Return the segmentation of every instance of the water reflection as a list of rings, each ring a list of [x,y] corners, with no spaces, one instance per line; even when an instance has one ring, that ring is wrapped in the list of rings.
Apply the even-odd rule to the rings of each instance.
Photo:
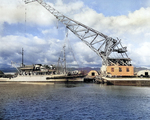
[[[93,119],[97,120],[102,119],[120,119],[118,120],[125,119],[149,119],[150,115],[150,104],[148,104],[150,100],[150,94],[149,92],[150,88],[146,87],[118,86],[108,86],[96,84],[72,84],[68,83],[54,84],[24,84],[20,83],[10,84],[11,83],[4,84],[0,83],[0,119],[11,119],[17,120],[28,119],[32,120],[39,119],[55,119],[68,120],[73,119],[71,120],[81,119],[85,120],[89,119]]]

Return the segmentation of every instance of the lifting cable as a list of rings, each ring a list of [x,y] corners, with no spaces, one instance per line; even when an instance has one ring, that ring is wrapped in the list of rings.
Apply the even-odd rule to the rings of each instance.
[[[72,47],[68,38],[68,28],[66,28],[66,38],[68,41],[68,48],[69,50],[72,54],[74,60],[77,64],[77,65],[79,69],[79,65],[75,57]]]

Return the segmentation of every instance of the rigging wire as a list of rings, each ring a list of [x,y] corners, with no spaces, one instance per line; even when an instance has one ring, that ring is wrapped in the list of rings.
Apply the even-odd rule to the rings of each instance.
[[[75,57],[72,47],[70,43],[70,40],[68,38],[68,28],[66,28],[66,41],[68,44],[68,49],[71,53],[75,62],[76,62],[78,67],[79,69],[79,65]]]
[[[72,48],[69,40],[68,41],[69,46],[68,46],[73,56],[73,58],[77,64],[77,65],[79,69],[79,65],[76,59]]]
[[[78,64],[77,65],[79,69],[79,65],[75,57],[73,50],[71,46],[70,41],[68,38],[68,30],[66,27],[65,34],[65,38],[63,47],[63,51],[62,49],[58,59],[58,68],[59,66],[59,62],[61,65],[64,64],[64,67],[61,66],[61,68],[66,68],[70,70],[72,69],[67,66],[70,66],[66,63],[66,59],[65,56],[66,58],[64,51],[65,53],[66,46],[69,52],[70,52],[73,57],[74,61]]]

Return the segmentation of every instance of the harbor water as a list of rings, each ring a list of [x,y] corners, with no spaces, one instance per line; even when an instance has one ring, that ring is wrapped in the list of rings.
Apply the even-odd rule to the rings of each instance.
[[[150,103],[149,105],[150,97],[150,87],[145,87],[123,86],[107,86],[98,84],[90,83],[71,84],[63,83],[59,84],[47,83],[8,83],[0,82],[0,120],[104,120],[143,120],[141,119],[148,120],[150,117]]]

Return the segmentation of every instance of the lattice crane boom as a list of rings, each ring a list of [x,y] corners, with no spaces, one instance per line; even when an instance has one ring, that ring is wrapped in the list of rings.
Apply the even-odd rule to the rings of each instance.
[[[105,65],[107,66],[111,64],[116,64],[116,62],[123,65],[129,65],[130,60],[127,55],[126,53],[127,51],[125,46],[124,48],[121,44],[121,42],[118,38],[116,39],[109,37],[98,31],[85,25],[81,23],[71,19],[62,14],[58,11],[46,3],[41,0],[25,0],[25,4],[36,1],[49,11],[52,14],[60,21],[71,31],[79,38],[88,46],[102,58],[103,65]],[[110,58],[110,54],[114,52],[118,52],[116,53],[121,54],[121,59]]]

